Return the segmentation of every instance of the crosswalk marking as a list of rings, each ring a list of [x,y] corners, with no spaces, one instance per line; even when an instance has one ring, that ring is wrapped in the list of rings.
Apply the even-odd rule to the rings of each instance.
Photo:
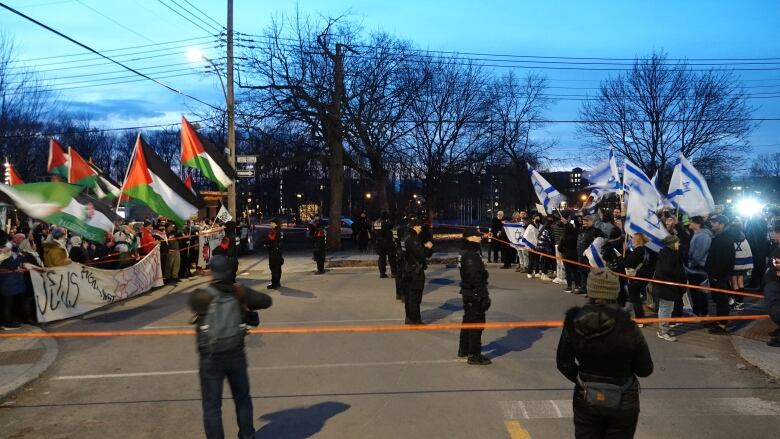
[[[685,398],[661,399],[641,398],[640,403],[640,416],[645,417],[709,416],[780,416],[780,403],[756,397],[733,397],[731,398]],[[571,418],[573,414],[572,404],[571,400],[528,400],[524,401],[501,401],[500,406],[505,420],[549,419],[562,418]]]

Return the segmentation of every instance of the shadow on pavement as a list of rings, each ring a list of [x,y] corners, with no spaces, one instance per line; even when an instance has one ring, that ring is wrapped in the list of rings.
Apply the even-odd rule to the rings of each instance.
[[[269,422],[255,433],[255,438],[298,439],[309,438],[321,431],[327,421],[331,418],[349,409],[351,405],[333,401],[328,401],[309,406],[278,411],[261,416],[260,419]]]
[[[278,290],[280,295],[291,297],[300,298],[305,298],[307,299],[316,298],[317,296],[311,292],[295,289],[282,286]]]
[[[497,339],[482,347],[482,352],[493,358],[497,358],[512,352],[521,352],[531,347],[534,343],[542,338],[544,329],[534,328],[512,328],[502,337]]]
[[[436,308],[423,310],[421,314],[423,321],[433,323],[442,320],[456,312],[462,311],[462,298],[454,298],[443,303]]]

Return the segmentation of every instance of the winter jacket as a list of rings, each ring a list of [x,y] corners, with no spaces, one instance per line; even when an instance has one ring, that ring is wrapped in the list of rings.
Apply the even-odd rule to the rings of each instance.
[[[557,350],[556,360],[558,369],[566,378],[575,383],[578,375],[592,375],[624,381],[636,377],[648,377],[653,371],[653,363],[649,349],[642,333],[627,313],[616,305],[596,304],[590,303],[581,308],[576,306],[567,311]]]
[[[702,228],[695,232],[690,242],[688,253],[688,257],[687,266],[688,272],[698,274],[706,274],[705,269],[707,258],[713,238],[713,234],[711,230],[707,228]]]
[[[637,270],[635,276],[646,278],[651,278],[653,275],[655,266],[651,251],[644,246],[639,246],[628,252],[625,258],[624,264],[626,269],[633,269]]]
[[[404,254],[405,259],[404,264],[405,271],[404,275],[406,279],[415,284],[414,287],[420,287],[424,285],[425,277],[424,271],[427,267],[427,253],[426,248],[419,242],[418,235],[413,229],[410,229],[404,242],[405,249]]]
[[[26,287],[23,272],[15,271],[20,267],[23,262],[23,258],[19,255],[12,252],[7,258],[3,259],[0,263],[0,271],[4,271],[0,275],[0,295],[8,297],[9,296],[15,296],[23,293]]]
[[[43,242],[44,255],[43,260],[45,267],[53,267],[69,265],[72,261],[68,257],[65,247],[54,241]]]
[[[578,237],[577,230],[572,224],[565,224],[564,232],[561,238],[558,242],[558,248],[564,258],[575,261],[578,260],[578,255],[577,251],[578,247]]]
[[[69,257],[73,262],[80,263],[84,263],[88,258],[87,253],[82,246],[75,246],[70,249]]]
[[[735,247],[735,258],[734,271],[739,271],[752,270],[754,266],[751,248],[749,242],[745,238],[743,233],[735,241],[734,245]]]
[[[523,236],[523,243],[524,245],[533,249],[537,247],[538,243],[539,229],[542,226],[535,224],[532,221],[525,229]]]
[[[156,244],[156,240],[150,231],[143,229],[141,232],[140,240],[140,244],[139,251],[141,255],[146,255],[151,252]]]
[[[459,269],[461,278],[460,289],[460,293],[463,297],[464,301],[473,300],[480,300],[488,298],[489,294],[487,288],[489,274],[483,261],[473,248],[468,246],[461,251],[459,259]]]
[[[324,254],[326,249],[326,234],[323,228],[318,226],[315,230],[313,234],[313,247],[315,255],[318,254]]]
[[[502,234],[504,233],[503,226],[503,222],[496,217],[493,217],[491,221],[490,232],[495,236],[499,238],[501,238]]]
[[[552,235],[553,233],[554,244],[560,247],[560,244],[566,230],[567,224],[561,223],[560,221],[556,221],[551,227]]]
[[[654,279],[679,283],[686,284],[686,276],[681,253],[665,246],[659,253],[655,268]],[[653,283],[653,294],[662,299],[672,301],[678,300],[685,291],[684,287],[675,286],[657,283]]]
[[[549,227],[543,227],[539,230],[538,241],[538,250],[542,251],[548,254],[554,254],[555,243],[552,231]]]
[[[712,240],[705,264],[705,268],[710,281],[725,279],[731,275],[735,262],[735,253],[734,238],[728,230],[724,230],[714,236]]]

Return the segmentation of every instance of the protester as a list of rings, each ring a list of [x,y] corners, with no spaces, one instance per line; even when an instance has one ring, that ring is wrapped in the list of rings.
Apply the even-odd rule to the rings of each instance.
[[[264,246],[268,251],[269,268],[271,273],[271,282],[267,286],[268,289],[279,289],[284,261],[282,254],[282,249],[283,233],[281,230],[281,221],[275,218],[270,221],[271,228],[266,237],[264,242]]]
[[[734,236],[735,256],[735,260],[733,270],[730,279],[731,289],[740,292],[744,292],[744,277],[754,268],[752,252],[750,245],[743,231],[742,225],[739,219],[735,219],[730,226],[730,233]],[[733,310],[740,311],[744,309],[744,296],[739,295],[730,299],[729,303]]]
[[[632,237],[632,245],[633,249],[627,253],[625,260],[625,270],[627,275],[634,277],[638,277],[647,279],[652,277],[655,269],[652,258],[653,252],[645,246],[650,241],[643,233],[635,233]],[[642,294],[646,292],[647,282],[637,279],[630,279],[628,283],[628,294],[630,303],[632,304],[633,316],[637,318],[644,318],[645,316]]]
[[[591,438],[633,438],[639,415],[639,383],[637,377],[647,377],[653,372],[653,363],[648,346],[641,332],[626,312],[617,305],[618,285],[617,277],[607,270],[593,268],[588,279],[589,302],[582,308],[576,307],[567,311],[557,350],[557,367],[562,374],[575,384],[573,402],[575,437],[580,439]]]
[[[134,234],[131,227],[127,225],[118,226],[118,230],[113,234],[114,242],[114,249],[118,254],[119,259],[116,265],[116,268],[121,269],[131,265],[131,251],[134,238]]]
[[[418,236],[422,230],[422,222],[418,219],[414,219],[410,221],[410,227],[404,243],[405,251],[404,276],[407,282],[407,290],[405,296],[405,324],[423,324],[420,311],[420,307],[425,281],[425,271],[427,267],[427,259],[429,252],[433,247],[433,243],[429,241],[422,243],[419,241]]]
[[[780,347],[780,248],[776,248],[770,256],[770,262],[769,267],[765,273],[763,279],[764,301],[768,313],[771,320],[779,327],[769,334],[771,338],[767,345],[774,347]]]
[[[555,253],[555,242],[552,227],[556,222],[554,217],[549,216],[544,219],[543,224],[539,230],[537,250],[545,255],[539,255],[539,270],[541,273],[540,278],[544,281],[553,281],[556,276],[556,260],[554,259]]]
[[[83,241],[81,237],[77,236],[72,236],[70,240],[70,245],[69,258],[74,262],[82,264],[86,262],[90,259],[87,250],[89,245],[87,241]]]
[[[577,257],[579,261],[584,264],[589,265],[589,262],[587,258],[584,254],[593,242],[595,238],[594,222],[596,219],[596,215],[589,215],[582,218],[582,224],[577,236]],[[585,267],[580,267],[580,284],[578,285],[580,292],[587,294],[587,279],[590,269]]]
[[[371,238],[371,226],[365,210],[360,213],[360,215],[356,222],[355,228],[355,232],[357,235],[357,241],[359,250],[361,253],[366,251],[369,242]]]
[[[169,283],[178,283],[180,279],[179,275],[181,264],[181,256],[180,254],[182,234],[178,229],[175,223],[172,222],[167,224],[166,229],[166,235],[168,239],[168,251],[165,268],[165,277],[167,278]]]
[[[565,224],[564,232],[559,242],[558,247],[562,257],[567,260],[564,263],[566,287],[563,292],[579,294],[581,282],[580,279],[580,268],[572,262],[567,261],[578,261],[577,244],[577,230],[574,218],[572,214],[572,219]]]
[[[525,229],[523,235],[523,244],[528,247],[529,250],[537,250],[539,232],[541,225],[541,214],[534,214],[532,220]],[[528,253],[528,268],[526,272],[528,278],[536,277],[540,278],[542,274],[540,266],[540,258],[539,254],[533,251],[524,250]]]
[[[153,235],[152,222],[145,220],[142,226],[140,236],[140,243],[139,252],[141,256],[144,256],[151,252],[156,245],[156,241]]]
[[[715,215],[710,218],[711,228],[714,234],[706,260],[705,267],[709,280],[710,287],[728,290],[730,277],[735,263],[735,239],[726,228],[729,223],[728,218],[723,215]],[[716,316],[729,316],[729,307],[728,294],[720,292],[712,291],[711,297],[716,307]],[[718,321],[709,329],[712,334],[727,334],[727,321]]]
[[[464,313],[462,323],[482,323],[486,321],[485,315],[491,304],[487,288],[488,272],[481,258],[478,253],[481,245],[481,233],[475,229],[466,229],[463,233],[463,247],[459,259],[459,267],[461,279],[460,288],[460,293],[462,297]],[[481,341],[482,329],[461,329],[458,352],[458,358],[466,358],[469,365],[484,365],[491,364],[491,360],[481,354]]]
[[[517,252],[511,244],[503,225],[505,223],[510,223],[510,220],[504,219],[502,223],[501,229],[501,233],[498,238],[506,241],[502,243],[501,250],[501,260],[504,264],[499,268],[504,269],[510,269],[512,265],[517,257]]]
[[[712,241],[713,235],[701,216],[695,216],[690,218],[689,228],[693,233],[689,248],[686,269],[688,279],[690,284],[696,286],[708,286],[708,278],[705,266]],[[709,308],[707,295],[706,291],[698,288],[689,288],[688,292],[691,299],[691,304],[693,312],[696,316],[704,317],[709,314],[708,308]]]
[[[745,233],[747,240],[752,252],[754,269],[753,268],[747,287],[757,289],[761,287],[762,279],[766,270],[766,261],[771,249],[768,234],[769,225],[765,219],[758,215],[749,218],[745,225]]]
[[[2,299],[2,314],[0,322],[0,327],[6,330],[15,330],[21,327],[20,322],[21,320],[19,312],[22,295],[26,290],[24,275],[22,269],[23,258],[12,250],[14,244],[10,241],[4,242],[0,238],[0,299]]]
[[[53,267],[69,265],[72,261],[68,257],[66,250],[66,245],[67,233],[62,229],[58,228],[54,228],[50,235],[51,239],[43,243],[43,262],[46,267]]]
[[[492,217],[490,228],[490,234],[491,238],[496,238],[498,239],[489,239],[490,247],[489,245],[488,259],[488,263],[495,261],[497,264],[500,260],[499,257],[502,247],[504,244],[497,240],[500,239],[505,241],[507,240],[504,234],[503,225],[504,212],[499,210],[493,218]]]
[[[189,306],[196,313],[197,345],[200,357],[199,370],[202,400],[203,422],[206,438],[224,438],[221,412],[224,380],[228,379],[235,408],[239,432],[238,437],[242,439],[254,438],[255,433],[253,422],[253,411],[244,341],[247,325],[245,309],[251,310],[266,309],[273,305],[271,297],[263,293],[257,292],[231,282],[232,268],[226,257],[219,255],[212,257],[209,263],[213,280],[208,287],[194,291],[189,300]]]
[[[556,258],[555,263],[556,269],[553,283],[560,284],[566,284],[565,266],[562,260],[561,261],[562,255],[560,248],[560,244],[566,230],[567,220],[566,216],[558,212],[558,220],[555,220],[551,228],[555,245],[555,254]]]
[[[663,241],[664,246],[659,253],[653,278],[657,280],[684,284],[686,281],[684,265],[680,249],[680,239],[674,235],[668,235]],[[685,290],[680,286],[657,283],[653,283],[653,295],[658,298],[658,317],[662,319],[671,318],[676,301],[680,300]],[[657,335],[660,338],[667,341],[677,341],[676,337],[669,331],[670,323],[661,321]]]
[[[163,219],[158,219],[157,225],[152,235],[159,244],[160,248],[159,248],[161,260],[161,264],[163,276],[163,280],[166,284],[170,282],[170,273],[167,268],[169,265],[169,257],[170,249],[169,240],[166,231],[166,221]]]

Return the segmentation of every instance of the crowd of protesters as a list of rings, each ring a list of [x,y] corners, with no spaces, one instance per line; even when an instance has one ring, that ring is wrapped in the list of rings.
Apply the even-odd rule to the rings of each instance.
[[[88,265],[100,269],[121,269],[134,265],[159,245],[163,280],[165,284],[174,284],[193,275],[192,270],[198,259],[198,235],[223,228],[231,224],[222,225],[215,219],[188,221],[183,228],[161,216],[155,220],[117,222],[113,233],[106,233],[104,242],[89,241],[61,227],[38,222],[33,224],[25,223],[10,227],[9,231],[0,230],[0,329],[13,330],[20,328],[22,322],[36,323],[35,302],[30,275],[24,264],[42,268],[65,266],[73,262]]]
[[[573,212],[557,212],[551,215],[520,211],[507,218],[503,211],[498,211],[491,223],[487,258],[489,263],[501,263],[500,269],[514,268],[528,277],[564,285],[564,292],[588,296],[588,276],[594,266],[633,277],[744,292],[775,288],[780,261],[780,215],[780,208],[744,218],[728,212],[711,215],[707,218],[696,216],[690,218],[667,211],[660,213],[662,222],[668,233],[659,252],[648,249],[649,237],[639,232],[627,237],[624,231],[624,218],[620,209],[591,208]],[[725,316],[745,309],[744,296],[620,277],[618,303],[634,317],[642,318],[653,312],[660,318],[691,316]],[[673,329],[680,324],[660,324],[657,334],[660,339],[676,341]],[[712,334],[726,334],[729,329],[726,321],[717,321],[707,325]],[[770,292],[765,302],[769,309],[776,300],[776,321],[780,326],[780,294],[777,298]],[[780,347],[780,333],[774,332],[768,345]],[[513,246],[506,230],[515,230],[517,246]],[[521,225],[505,228],[505,223]]]

